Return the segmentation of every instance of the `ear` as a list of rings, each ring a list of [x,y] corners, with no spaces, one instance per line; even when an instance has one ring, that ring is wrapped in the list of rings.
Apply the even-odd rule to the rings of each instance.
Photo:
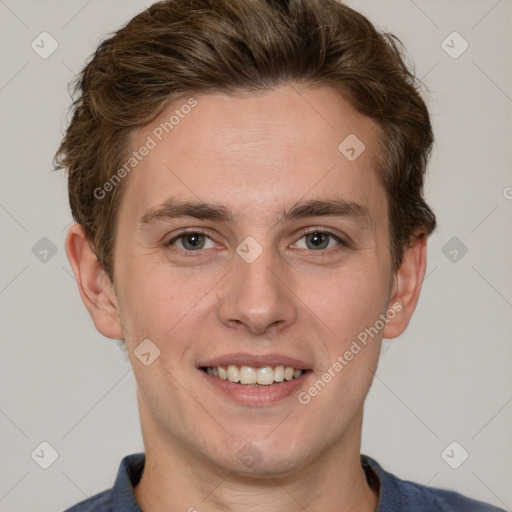
[[[405,251],[402,262],[395,274],[388,307],[388,321],[383,331],[383,338],[394,338],[400,335],[407,327],[418,302],[426,268],[426,248],[427,236],[423,231],[414,235],[407,250]],[[389,312],[393,311],[393,315]]]
[[[120,320],[117,298],[109,278],[93,250],[91,243],[80,224],[74,223],[69,229],[66,239],[65,247],[67,256],[74,273],[82,300],[90,314],[95,326],[100,333],[109,338],[116,339],[122,339],[124,335]]]

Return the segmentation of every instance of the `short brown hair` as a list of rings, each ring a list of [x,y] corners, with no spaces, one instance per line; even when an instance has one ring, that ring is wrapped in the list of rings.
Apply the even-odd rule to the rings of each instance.
[[[98,201],[93,192],[110,179],[122,164],[129,134],[134,128],[146,125],[159,115],[170,102],[186,94],[215,92],[264,91],[286,83],[332,87],[345,97],[358,112],[375,120],[381,131],[380,165],[378,171],[389,202],[391,252],[394,270],[400,265],[404,251],[416,230],[423,230],[428,236],[435,228],[435,216],[422,197],[424,177],[433,142],[433,136],[428,110],[419,93],[419,83],[404,61],[401,44],[394,35],[380,32],[361,14],[335,0],[195,0],[166,0],[154,4],[101,43],[75,82],[72,119],[55,157],[55,169],[67,168],[69,197],[73,218],[82,226],[106,272],[113,282],[113,251],[116,233],[117,214],[125,180],[116,187],[113,193]]]

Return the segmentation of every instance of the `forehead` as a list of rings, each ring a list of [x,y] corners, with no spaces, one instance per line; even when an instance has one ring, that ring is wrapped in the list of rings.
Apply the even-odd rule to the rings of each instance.
[[[128,156],[145,145],[151,148],[130,173],[123,203],[139,213],[164,202],[170,195],[190,199],[229,203],[240,221],[245,216],[282,214],[282,203],[296,203],[300,198],[343,197],[352,202],[364,203],[371,212],[375,202],[385,202],[384,192],[376,174],[379,138],[379,129],[373,121],[358,113],[335,91],[329,88],[300,88],[294,85],[286,85],[265,93],[207,94],[187,96],[172,103],[150,124],[131,133]]]

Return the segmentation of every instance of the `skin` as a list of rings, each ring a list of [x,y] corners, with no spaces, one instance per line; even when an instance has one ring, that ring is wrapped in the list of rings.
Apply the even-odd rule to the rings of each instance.
[[[425,271],[426,237],[418,231],[397,272],[392,272],[386,197],[376,171],[379,130],[374,122],[358,113],[331,88],[301,88],[284,85],[267,93],[238,95],[208,94],[195,96],[199,104],[137,166],[128,177],[119,213],[114,258],[114,285],[110,282],[79,225],[71,226],[65,245],[83,300],[99,332],[108,337],[125,339],[138,385],[138,401],[147,462],[141,482],[135,488],[136,499],[146,512],[169,510],[296,511],[302,507],[309,511],[374,511],[379,493],[369,487],[359,461],[364,401],[376,370],[382,337],[394,338],[404,331],[415,308]],[[304,376],[299,391],[307,390],[349,347],[359,334],[395,304],[402,307],[378,334],[306,405],[300,404],[295,393],[277,403],[253,407],[233,401],[206,382],[197,362],[229,353],[280,354],[307,361],[313,371]],[[220,203],[233,210],[233,222],[189,218],[168,219],[145,224],[139,218],[171,196]],[[341,197],[365,208],[369,217],[311,217],[280,222],[280,213],[298,201]],[[203,250],[193,251],[183,238],[171,248],[165,245],[185,228],[195,228],[205,233]],[[132,133],[131,151],[141,146],[158,123],[167,119],[182,102],[175,102],[150,125]],[[338,146],[349,134],[357,134],[367,148],[353,163],[338,150]],[[133,352],[147,337],[160,349],[160,356],[149,366],[142,365]],[[236,253],[237,246],[250,235],[264,250],[250,265]],[[348,247],[330,237],[318,250],[304,231],[327,230],[349,241]],[[236,454],[247,444],[260,458],[249,468]]]

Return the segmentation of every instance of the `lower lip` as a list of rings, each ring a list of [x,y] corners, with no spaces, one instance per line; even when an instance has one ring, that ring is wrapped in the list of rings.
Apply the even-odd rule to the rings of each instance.
[[[303,385],[305,380],[311,372],[309,371],[304,372],[299,378],[263,386],[242,385],[237,383],[233,383],[228,380],[223,380],[217,377],[211,376],[200,368],[199,370],[203,375],[207,382],[236,402],[249,405],[266,405],[278,402],[288,397],[301,386]]]

